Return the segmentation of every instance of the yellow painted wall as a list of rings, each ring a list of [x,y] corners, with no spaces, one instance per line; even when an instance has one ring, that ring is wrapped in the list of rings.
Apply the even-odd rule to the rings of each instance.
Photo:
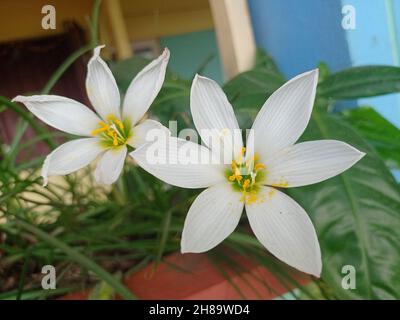
[[[208,0],[120,0],[125,23],[130,41],[157,38],[162,36],[179,34],[212,28],[213,24]],[[85,29],[87,29],[87,20],[91,14],[92,0],[0,0],[0,42],[52,35],[63,32],[62,23],[66,20],[75,20]],[[57,30],[44,30],[41,26],[42,15],[41,10],[45,4],[55,5],[56,11]],[[109,23],[102,22],[104,33],[108,33],[103,26],[109,27]],[[101,15],[104,19],[104,11]]]
[[[83,28],[87,27],[87,19],[90,15],[92,4],[92,0],[4,0],[0,0],[0,42],[46,36],[54,35],[63,32],[62,23],[66,20],[76,20]],[[47,4],[54,5],[56,9],[56,17],[57,25],[56,30],[44,30],[41,26],[41,22],[44,15],[41,13],[42,7]]]
[[[146,39],[179,34],[203,30],[213,28],[213,22],[208,0],[149,0],[143,1],[121,0],[121,5],[126,23],[129,36],[131,40]]]

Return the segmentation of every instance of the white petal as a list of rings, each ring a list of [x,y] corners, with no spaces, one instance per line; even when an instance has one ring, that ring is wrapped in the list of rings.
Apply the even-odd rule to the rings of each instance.
[[[166,137],[165,136],[154,140],[155,141],[146,144],[132,152],[130,154],[141,167],[159,179],[169,184],[185,188],[204,188],[215,184],[224,180],[224,166],[214,163],[211,151],[203,146],[185,140],[172,137]]]
[[[68,133],[76,135],[91,136],[91,132],[98,127],[100,119],[94,112],[82,104],[74,100],[64,97],[53,95],[34,95],[32,96],[18,96],[13,99],[13,101],[23,103],[34,115],[47,124],[55,128]]]
[[[250,204],[246,204],[246,211],[251,227],[257,238],[274,256],[291,266],[299,270],[319,277],[321,272],[322,265],[320,249],[316,233],[312,223],[304,209],[292,199],[283,193],[273,188],[262,186],[259,192],[259,200]]]
[[[295,187],[307,185],[322,181],[337,175],[348,169],[361,159],[365,154],[344,142],[333,140],[319,140],[300,143],[283,149],[271,158],[267,160],[265,164],[267,169],[265,184],[274,186]]]
[[[304,73],[292,79],[281,87],[270,96],[259,112],[255,120],[247,141],[252,141],[254,138],[254,148],[256,153],[259,153],[260,158],[264,159],[282,149],[295,143],[304,131],[309,121],[313,106],[318,78],[318,69]]]
[[[196,75],[191,88],[190,105],[194,124],[200,135],[204,144],[213,150],[216,154],[227,157],[225,163],[230,164],[233,157],[240,153],[243,144],[239,126],[232,107],[225,94],[216,82],[210,79]]]
[[[170,54],[168,49],[166,48],[162,54],[158,58],[154,60],[138,73],[131,83],[127,90],[123,105],[123,112],[124,118],[129,118],[134,126],[143,116],[147,111],[160,90],[164,81],[167,66]]]
[[[44,180],[44,185],[47,185],[48,180],[48,176],[59,175],[65,175],[78,170],[84,167],[94,160],[96,157],[104,151],[98,139],[94,138],[86,138],[69,141],[63,144],[57,148],[47,156],[43,166],[41,174]]]
[[[106,119],[108,115],[114,115],[120,119],[120,94],[115,79],[106,63],[102,59],[100,56],[100,50],[105,46],[99,46],[94,49],[94,53],[88,64],[88,70],[86,80],[86,88],[89,99],[97,113],[104,119]]]
[[[86,89],[89,99],[97,113],[104,119],[106,119],[108,115],[112,114],[119,118],[121,117],[120,110],[120,97],[118,87],[112,74],[110,69],[100,56],[100,50],[105,46],[99,46],[94,49],[93,55],[88,64],[88,70],[86,78]]]
[[[135,148],[137,148],[148,142],[147,139],[147,134],[148,134],[150,130],[162,130],[169,137],[170,133],[169,129],[164,126],[159,122],[154,120],[148,119],[144,121],[135,126],[132,130],[132,136],[128,142],[128,144]]]
[[[207,251],[213,248],[220,243],[234,231],[238,224],[245,204],[240,200],[241,196],[240,192],[233,191],[231,186],[224,182],[211,187],[203,191],[195,200],[190,208],[185,221],[181,242],[181,252],[185,253],[189,252],[198,253]]]
[[[98,183],[109,185],[115,182],[119,177],[123,168],[127,152],[126,146],[121,146],[123,147],[113,148],[109,149],[101,158],[98,163],[94,174],[95,178]]]

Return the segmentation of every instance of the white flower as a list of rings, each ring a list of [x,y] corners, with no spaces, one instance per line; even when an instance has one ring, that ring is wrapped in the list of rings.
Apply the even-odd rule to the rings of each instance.
[[[145,67],[132,81],[127,91],[121,108],[120,94],[115,80],[108,66],[100,57],[100,50],[105,46],[98,46],[88,64],[88,71],[86,79],[86,88],[89,99],[94,108],[96,113],[82,104],[69,98],[53,95],[18,96],[12,100],[22,103],[37,117],[52,127],[71,134],[86,137],[64,143],[47,156],[42,169],[42,174],[45,186],[48,181],[48,176],[69,174],[87,165],[101,155],[95,171],[96,182],[106,184],[111,184],[117,180],[122,170],[127,152],[127,145],[137,149],[144,142],[147,130],[156,129],[168,130],[155,120],[147,120],[139,123],[158,93],[163,83],[169,58],[169,52],[166,48],[162,55]]]
[[[304,131],[309,121],[315,96],[318,76],[318,70],[313,70],[296,77],[285,84],[269,97],[256,117],[247,141],[247,152],[243,145],[241,137],[232,139],[233,143],[224,145],[224,150],[208,145],[203,129],[216,130],[221,133],[238,129],[238,124],[232,108],[223,92],[215,82],[204,77],[196,76],[193,82],[191,92],[191,111],[195,125],[207,147],[175,138],[169,137],[169,143],[175,143],[195,152],[219,154],[227,149],[233,154],[231,165],[213,164],[153,164],[146,160],[146,154],[150,144],[137,149],[130,154],[144,169],[169,184],[189,188],[208,187],[193,202],[185,221],[181,242],[181,252],[202,252],[212,249],[232,233],[238,224],[244,207],[252,229],[259,241],[275,256],[289,265],[309,274],[320,276],[322,266],[320,249],[316,233],[311,221],[303,208],[287,195],[275,188],[299,187],[319,182],[339,174],[349,168],[365,155],[344,142],[332,140],[311,141],[294,144]]]

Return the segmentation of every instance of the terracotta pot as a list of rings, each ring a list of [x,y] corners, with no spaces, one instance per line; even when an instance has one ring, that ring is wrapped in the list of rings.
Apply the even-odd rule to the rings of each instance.
[[[224,275],[206,254],[187,254],[173,253],[165,258],[156,268],[152,263],[138,272],[126,278],[124,284],[140,299],[183,299],[187,300],[194,299],[202,300],[209,299],[213,300],[230,299],[273,299],[286,293],[295,287],[285,286],[270,272],[264,267],[256,265],[247,259],[236,254],[230,255],[236,266],[240,266],[247,271],[239,273],[224,265]],[[78,300],[87,299],[90,291],[68,294],[60,299],[71,300]],[[311,277],[296,271],[292,276],[302,285],[311,281]]]

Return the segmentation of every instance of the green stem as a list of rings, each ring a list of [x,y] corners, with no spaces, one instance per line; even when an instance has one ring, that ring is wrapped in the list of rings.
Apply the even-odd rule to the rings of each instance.
[[[98,44],[98,22],[99,14],[100,10],[101,0],[95,0],[94,5],[93,3],[93,8],[91,20],[91,43],[93,46],[97,46]]]
[[[73,260],[82,266],[91,271],[95,273],[100,278],[111,286],[122,297],[127,300],[135,300],[136,296],[132,293],[119,281],[115,278],[109,273],[100,266],[82,254],[66,244],[45,232],[33,225],[17,217],[16,218],[15,223],[22,228],[61,250]]]
[[[29,249],[28,248],[25,254],[25,259],[22,271],[17,293],[16,300],[20,300],[23,292],[26,276],[28,269],[31,256],[31,250]]]

